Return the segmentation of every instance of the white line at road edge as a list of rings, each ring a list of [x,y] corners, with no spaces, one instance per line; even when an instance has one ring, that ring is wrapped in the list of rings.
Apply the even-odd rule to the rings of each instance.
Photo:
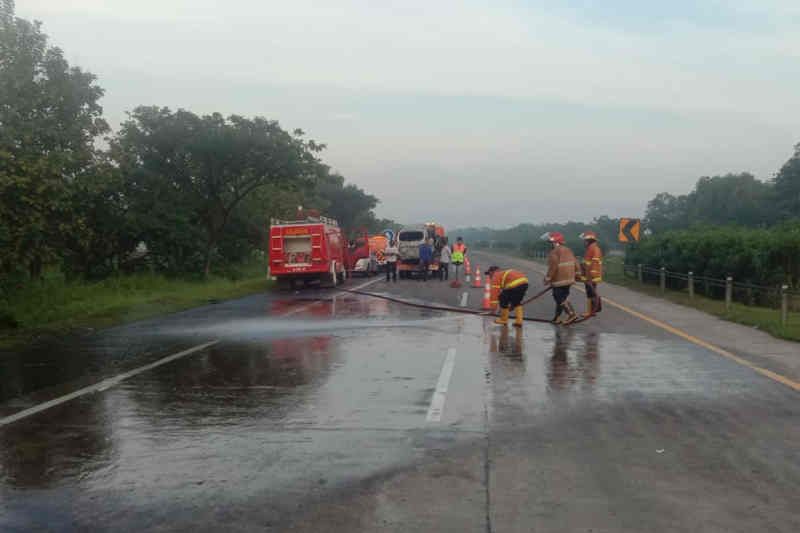
[[[217,339],[168,356],[149,364],[101,381],[97,383],[80,389],[68,394],[37,405],[0,419],[0,427],[4,426],[65,403],[85,395],[104,391],[134,376],[205,349],[219,343],[219,339]],[[312,302],[289,311],[281,316],[290,316],[304,311],[320,302]],[[355,288],[360,289],[380,281],[380,278],[363,283]]]
[[[0,427],[4,426],[85,395],[104,391],[134,376],[186,356],[205,349],[218,343],[220,341],[214,340],[171,355],[149,364],[121,374],[114,377],[103,380],[95,384],[78,390],[71,393],[37,405],[1,419],[0,420]]]
[[[448,350],[436,387],[426,418],[426,422],[437,422],[441,421],[442,416],[449,384],[454,368],[456,353],[456,349],[451,347]]]

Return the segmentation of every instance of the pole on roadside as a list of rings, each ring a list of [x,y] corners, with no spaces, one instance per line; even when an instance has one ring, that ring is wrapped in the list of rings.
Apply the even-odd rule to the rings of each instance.
[[[788,320],[788,285],[784,284],[781,288],[781,324],[784,328],[787,324]]]
[[[640,262],[637,266],[637,278],[639,283],[643,283],[643,266]]]
[[[688,288],[689,298],[690,300],[694,300],[694,274],[691,270],[688,274]]]
[[[733,278],[727,275],[725,285],[725,305],[726,311],[730,311],[732,306],[732,300]]]
[[[665,294],[666,286],[666,271],[665,267],[662,266],[660,269],[660,284],[661,294],[663,295]]]

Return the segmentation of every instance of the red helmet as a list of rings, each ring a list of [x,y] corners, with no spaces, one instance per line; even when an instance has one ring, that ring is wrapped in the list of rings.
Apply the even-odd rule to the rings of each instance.
[[[590,230],[580,234],[579,237],[584,240],[598,240],[597,237],[596,233]]]
[[[560,244],[564,244],[565,243],[565,239],[562,233],[558,232],[549,232],[548,237],[548,241],[554,243]]]

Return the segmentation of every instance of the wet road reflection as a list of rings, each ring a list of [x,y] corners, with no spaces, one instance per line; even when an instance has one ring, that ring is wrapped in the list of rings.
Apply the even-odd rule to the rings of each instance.
[[[547,376],[550,390],[566,390],[573,386],[581,386],[585,390],[590,390],[598,377],[599,367],[598,354],[599,336],[596,332],[590,331],[582,332],[576,342],[575,338],[578,334],[574,328],[558,328],[556,332]]]
[[[458,445],[485,446],[488,432],[499,431],[510,441],[526,433],[536,446],[542,437],[559,443],[563,432],[576,442],[589,434],[598,438],[619,428],[619,436],[648,438],[653,429],[673,428],[680,435],[683,413],[694,413],[696,432],[704,427],[706,409],[728,416],[730,405],[780,409],[785,396],[753,378],[752,373],[682,342],[664,343],[661,338],[528,323],[523,329],[496,327],[490,318],[448,314],[401,306],[377,299],[342,295],[319,301],[284,298],[247,300],[246,310],[218,306],[148,328],[140,325],[85,341],[77,363],[66,363],[41,351],[37,357],[57,364],[19,371],[21,358],[3,368],[19,368],[0,377],[4,393],[12,396],[59,382],[49,374],[61,364],[68,379],[78,372],[70,364],[109,369],[102,357],[119,343],[132,342],[116,360],[138,365],[161,355],[133,356],[138,348],[150,344],[186,346],[211,336],[222,341],[206,350],[136,376],[103,392],[88,395],[0,429],[0,530],[51,529],[156,529],[164,525],[216,529],[242,518],[241,509],[247,509],[248,524],[265,524],[277,516],[286,516],[324,494],[403,469],[412,470],[426,457],[447,457]],[[455,353],[441,423],[426,423],[426,415],[448,353]],[[588,434],[585,420],[599,421]]]

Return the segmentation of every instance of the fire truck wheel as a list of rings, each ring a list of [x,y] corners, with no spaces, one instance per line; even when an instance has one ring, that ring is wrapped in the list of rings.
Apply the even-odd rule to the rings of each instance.
[[[324,285],[329,288],[336,288],[338,280],[338,275],[336,269],[336,263],[334,260],[331,264],[330,272],[326,275],[326,279]]]

